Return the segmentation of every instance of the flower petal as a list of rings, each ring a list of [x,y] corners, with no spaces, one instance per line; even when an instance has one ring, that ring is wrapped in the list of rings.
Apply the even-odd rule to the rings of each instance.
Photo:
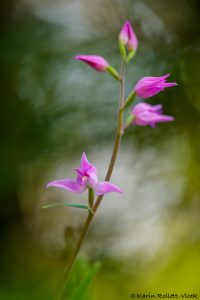
[[[159,105],[152,105],[145,103],[138,103],[137,105],[133,107],[132,112],[133,115],[137,115],[144,112],[144,111],[148,111],[152,112],[161,113],[162,111],[162,105],[158,104]]]
[[[143,126],[149,125],[154,128],[156,123],[158,123],[174,121],[174,117],[151,112],[149,111],[145,111],[145,112],[138,114],[135,120],[134,119],[134,124],[138,125]]]
[[[122,193],[122,190],[115,185],[109,182],[105,181],[103,182],[101,182],[96,185],[94,189],[95,190],[95,194],[98,195],[103,195],[110,192],[115,192]]]
[[[176,82],[168,82],[170,83],[165,83],[163,84],[164,88],[166,87],[170,87],[178,85]]]
[[[83,152],[81,162],[80,169],[76,169],[83,172],[87,171],[86,172],[87,174],[92,177],[94,176],[94,178],[97,174],[97,170],[95,166],[88,161],[87,157],[85,152]]]
[[[97,175],[96,172],[96,168],[93,166],[95,169],[95,170],[92,168],[87,171],[88,176],[89,175],[88,179],[88,183],[90,187],[94,188],[96,185],[98,181]]]
[[[128,21],[126,21],[122,27],[122,28],[119,35],[119,39],[122,44],[125,45],[128,43],[129,36]]]
[[[65,189],[71,191],[69,192],[78,193],[82,193],[86,188],[86,186],[82,185],[82,186],[78,184],[77,183],[76,181],[69,179],[62,179],[64,180],[59,180],[53,181],[48,183],[46,187],[54,186],[56,187]]]
[[[81,160],[81,164],[80,168],[86,170],[89,168],[90,168],[91,164],[88,160],[85,152],[83,152]]]
[[[138,44],[137,38],[134,32],[130,22],[127,23],[127,24],[129,36],[128,45],[128,49],[131,51],[132,50],[136,51]]]

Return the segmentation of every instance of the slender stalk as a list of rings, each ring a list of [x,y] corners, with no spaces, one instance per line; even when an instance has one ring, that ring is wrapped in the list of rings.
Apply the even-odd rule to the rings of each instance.
[[[89,212],[88,216],[85,223],[79,239],[74,252],[71,258],[64,275],[65,275],[65,279],[63,285],[56,298],[56,300],[60,300],[63,293],[65,289],[66,284],[68,280],[69,276],[70,273],[76,258],[78,254],[83,241],[89,226],[94,215],[93,214]]]
[[[121,139],[123,132],[123,110],[122,108],[124,104],[125,98],[125,79],[124,79],[126,63],[124,59],[122,61],[120,77],[120,97],[118,115],[118,123],[113,150],[109,166],[106,174],[105,181],[109,181],[111,177],[116,160],[120,145]],[[98,196],[92,208],[92,213],[90,210],[86,220],[79,239],[74,252],[66,269],[65,274],[65,280],[61,290],[60,291],[56,299],[56,300],[60,300],[63,293],[71,271],[82,244],[87,232],[95,213],[97,210],[102,200],[104,195],[100,195],[102,196]],[[90,203],[91,201],[91,193],[89,190],[89,197],[88,199]]]
[[[123,133],[123,112],[122,108],[124,104],[125,98],[125,77],[124,79],[126,63],[125,60],[122,60],[121,72],[120,91],[120,97],[118,115],[118,124],[113,150],[110,162],[107,173],[105,179],[105,181],[109,181],[111,177],[113,170],[117,158],[118,150],[119,152],[119,147],[121,142],[121,138]],[[100,195],[102,196],[98,196],[93,208],[94,213],[96,212],[102,200],[104,195]]]
[[[88,202],[89,210],[89,214],[92,214],[90,213],[94,214],[93,210],[94,198],[94,192],[92,188],[89,188],[88,191]]]

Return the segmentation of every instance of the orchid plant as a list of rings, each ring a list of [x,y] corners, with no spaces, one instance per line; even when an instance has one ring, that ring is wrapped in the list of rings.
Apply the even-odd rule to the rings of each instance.
[[[90,225],[105,194],[112,192],[122,193],[121,189],[109,181],[115,165],[121,141],[122,136],[130,125],[145,126],[151,126],[153,129],[157,123],[170,122],[174,120],[174,117],[162,114],[162,104],[152,105],[140,101],[135,104],[136,98],[147,99],[157,94],[165,89],[165,88],[175,86],[176,82],[167,82],[169,74],[158,77],[144,77],[139,80],[127,98],[125,98],[125,71],[127,65],[135,55],[138,45],[138,41],[130,22],[126,21],[119,34],[119,47],[122,60],[121,69],[119,74],[115,68],[110,65],[105,58],[95,55],[78,55],[73,58],[83,62],[99,72],[107,72],[114,78],[119,81],[120,87],[120,94],[117,127],[113,150],[109,166],[104,181],[99,182],[97,176],[97,170],[95,166],[89,162],[85,153],[83,151],[80,166],[74,169],[76,173],[76,180],[72,179],[60,179],[48,183],[46,187],[56,187],[64,189],[70,192],[78,194],[88,190],[88,205],[65,203],[57,203],[44,206],[44,208],[62,206],[67,206],[86,209],[89,211],[79,239],[65,273],[65,281],[57,299],[60,299],[65,288],[68,278]],[[128,110],[128,117],[124,120],[124,112]]]

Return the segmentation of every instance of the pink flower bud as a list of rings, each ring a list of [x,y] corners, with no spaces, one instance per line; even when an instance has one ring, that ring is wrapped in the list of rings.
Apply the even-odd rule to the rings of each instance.
[[[171,75],[169,74],[159,77],[144,77],[138,81],[134,89],[135,92],[137,96],[144,99],[147,98],[151,97],[155,95],[166,88],[167,87],[169,87],[177,85],[177,83],[173,82],[171,83],[166,81],[166,79]]]
[[[137,38],[133,30],[131,23],[128,21],[126,21],[123,26],[119,35],[119,40],[122,45],[127,47],[129,51],[133,51],[135,52],[137,48],[138,43]]]
[[[132,124],[138,125],[141,126],[145,126],[149,125],[153,128],[155,127],[156,123],[174,121],[174,117],[165,115],[162,114],[162,105],[152,105],[144,103],[140,103],[136,105],[135,105],[132,110],[132,115],[134,118]]]
[[[75,56],[74,59],[82,61],[86,63],[96,70],[100,72],[106,71],[109,65],[108,63],[103,57],[95,55],[77,55],[79,56]]]

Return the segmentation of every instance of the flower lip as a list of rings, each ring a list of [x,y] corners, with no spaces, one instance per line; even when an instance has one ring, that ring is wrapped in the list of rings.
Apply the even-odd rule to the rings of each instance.
[[[85,176],[88,177],[89,176],[86,170],[83,170],[76,168],[73,169],[77,172],[77,174],[81,176]]]
[[[89,166],[89,167],[85,169],[79,168],[74,168],[74,169],[77,173],[77,174],[82,176],[89,177],[90,175],[89,176],[89,171],[92,171],[92,165]]]

